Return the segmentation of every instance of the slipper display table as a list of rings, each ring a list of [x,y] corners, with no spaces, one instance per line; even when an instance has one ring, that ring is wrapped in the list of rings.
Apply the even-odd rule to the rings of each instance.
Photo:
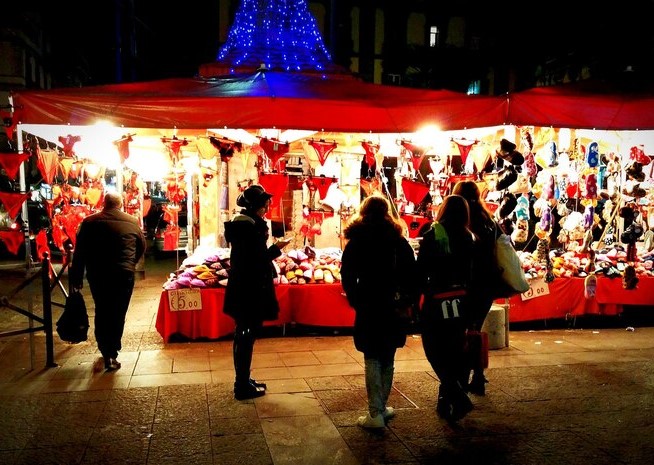
[[[234,332],[234,320],[223,313],[224,288],[198,288],[175,291],[162,291],[157,315],[156,328],[165,341],[169,340],[174,333],[190,339],[218,339]],[[279,285],[275,287],[280,309],[278,320],[264,323],[270,326],[280,326],[290,323],[316,326],[337,327],[352,327],[354,322],[354,312],[349,305],[340,284]]]
[[[524,301],[521,295],[515,296],[509,299],[510,322],[518,322],[545,319],[565,318],[590,314],[610,316],[622,314],[624,305],[654,305],[654,277],[645,277],[641,276],[636,289],[628,290],[623,288],[623,280],[619,278],[598,277],[594,298],[586,298],[584,294],[584,278],[557,278],[548,284],[549,293]]]
[[[595,298],[587,299],[584,295],[584,278],[557,278],[548,285],[548,293],[524,301],[520,295],[509,298],[509,322],[519,322],[550,319],[559,319],[584,315],[617,315],[622,313],[624,305],[654,305],[654,277],[640,277],[636,289],[624,290],[621,278],[598,277]],[[156,329],[166,342],[175,334],[191,339],[216,339],[232,334],[234,329],[234,321],[222,312],[225,288],[196,288],[177,291],[162,291],[157,314]],[[281,326],[290,323],[315,326],[334,327],[353,327],[355,314],[348,303],[340,283],[330,284],[277,285],[276,292],[280,307],[279,319],[265,324]]]

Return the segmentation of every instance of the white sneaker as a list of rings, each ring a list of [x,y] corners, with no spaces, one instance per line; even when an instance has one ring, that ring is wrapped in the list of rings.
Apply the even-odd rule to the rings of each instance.
[[[379,428],[385,428],[385,423],[384,418],[382,414],[378,414],[378,415],[372,418],[369,413],[365,416],[362,416],[358,418],[357,424],[364,428],[372,428],[370,429]]]
[[[395,412],[393,407],[386,407],[386,408],[382,414],[384,420],[388,420],[394,417],[395,416]]]

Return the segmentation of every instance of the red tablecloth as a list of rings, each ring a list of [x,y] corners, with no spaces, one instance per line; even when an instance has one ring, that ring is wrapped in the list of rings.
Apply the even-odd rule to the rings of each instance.
[[[585,299],[584,294],[584,278],[558,278],[549,284],[549,295],[534,298],[523,302],[520,296],[515,296],[510,299],[510,322],[516,322],[552,318],[562,318],[587,314],[606,315],[617,315],[622,313],[624,305],[654,305],[654,277],[640,277],[637,288],[632,290],[624,290],[622,277],[611,278],[599,277],[597,281],[596,294],[594,299]]]
[[[654,305],[654,278],[641,278],[636,290],[623,290],[621,277],[612,279],[601,277],[597,280],[596,297],[588,300],[584,296],[584,278],[558,278],[549,284],[549,294],[524,301],[518,295],[509,299],[510,308],[509,315],[510,322],[518,322],[545,319],[556,319],[588,314],[605,315],[616,315],[621,313],[624,305]],[[275,288],[280,306],[279,319],[266,325],[280,325],[293,322],[300,324],[319,326],[352,327],[354,322],[354,312],[348,304],[341,287],[339,283],[333,284],[281,285]],[[233,320],[222,313],[224,294],[224,288],[201,289],[202,310],[186,311],[170,311],[168,291],[162,291],[157,316],[156,329],[167,342],[171,335],[177,333],[192,339],[203,338],[215,339],[231,334],[235,328]]]
[[[354,322],[354,312],[348,304],[340,284],[308,284],[304,285],[285,285],[275,286],[280,309],[278,321],[266,322],[266,325],[281,325],[292,322],[316,326],[352,327]],[[167,342],[171,335],[177,333],[192,339],[203,338],[216,339],[231,334],[235,327],[233,319],[223,313],[224,288],[201,289],[202,310],[171,311],[167,290],[161,293],[155,328]]]

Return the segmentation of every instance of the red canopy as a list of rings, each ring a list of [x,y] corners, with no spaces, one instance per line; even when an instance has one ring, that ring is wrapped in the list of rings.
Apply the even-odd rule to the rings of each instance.
[[[149,128],[175,127],[179,129],[233,128],[254,129],[268,128],[321,130],[335,132],[376,132],[383,133],[412,132],[429,123],[445,130],[502,125],[508,108],[505,97],[471,96],[455,92],[418,89],[366,83],[350,76],[322,76],[268,71],[261,71],[250,75],[205,79],[169,79],[157,81],[76,88],[22,91],[12,94],[19,121],[24,124],[61,124],[86,125],[110,118],[116,126]]]
[[[558,86],[540,87],[510,94],[506,122],[517,126],[527,125],[549,127],[608,130],[654,130],[654,94],[646,92],[635,93],[631,92],[621,92],[598,83],[582,82]]]
[[[472,96],[451,91],[418,89],[367,83],[348,75],[320,75],[265,71],[259,71],[253,74],[214,78],[180,78],[146,82],[48,90],[29,90],[12,93],[19,122],[26,124],[59,124],[86,125],[108,119],[118,126],[141,128],[173,128],[183,129],[232,128],[255,129],[267,128],[319,130],[333,132],[365,132],[394,133],[413,132],[430,123],[446,131],[506,124],[613,130],[654,129],[654,93],[633,94],[589,85],[585,82],[532,89],[500,96]]]

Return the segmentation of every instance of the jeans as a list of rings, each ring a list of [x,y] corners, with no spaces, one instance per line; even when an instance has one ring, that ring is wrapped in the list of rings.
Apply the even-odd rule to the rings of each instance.
[[[391,391],[393,381],[394,369],[394,359],[396,349],[393,349],[384,354],[376,354],[373,356],[369,354],[364,354],[365,370],[365,379],[368,402],[368,408],[370,416],[374,417],[384,412],[386,408],[386,404]]]

